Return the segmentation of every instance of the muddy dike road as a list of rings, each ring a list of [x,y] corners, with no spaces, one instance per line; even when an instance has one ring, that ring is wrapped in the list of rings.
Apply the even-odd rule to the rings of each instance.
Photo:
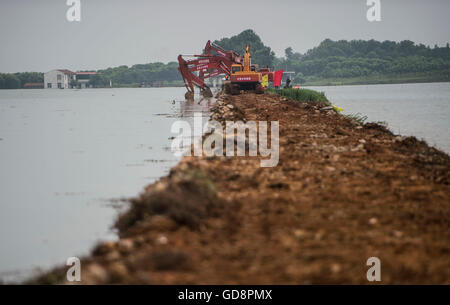
[[[100,244],[94,248],[91,255],[82,259],[81,284],[372,284],[366,278],[368,257],[378,257],[381,262],[381,284],[450,284],[450,159],[448,155],[413,137],[396,136],[382,126],[372,123],[362,124],[315,104],[295,102],[276,95],[247,93],[235,96],[221,94],[211,116],[216,120],[279,121],[279,164],[271,168],[260,168],[260,157],[186,157],[165,177],[148,187],[137,197],[131,200],[129,209],[119,217],[115,225],[120,237],[119,241]],[[31,281],[31,283],[65,283],[67,267],[63,266]]]

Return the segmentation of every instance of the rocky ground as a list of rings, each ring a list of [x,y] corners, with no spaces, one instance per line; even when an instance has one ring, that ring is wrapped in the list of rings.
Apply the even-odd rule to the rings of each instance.
[[[116,224],[121,240],[98,245],[82,263],[82,284],[122,283],[148,284],[366,284],[367,258],[375,256],[381,260],[381,275],[383,284],[450,284],[450,160],[449,156],[412,137],[395,136],[383,127],[375,124],[362,125],[319,105],[295,102],[271,94],[257,95],[249,93],[236,96],[220,95],[212,117],[220,121],[228,119],[280,121],[280,156],[278,167],[260,168],[259,157],[187,157],[171,170],[170,175],[147,187],[140,196],[132,200],[129,210],[120,216]],[[33,281],[40,283],[64,283],[65,269],[60,268]]]

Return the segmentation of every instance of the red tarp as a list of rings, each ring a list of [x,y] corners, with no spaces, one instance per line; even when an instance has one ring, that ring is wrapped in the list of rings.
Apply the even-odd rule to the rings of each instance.
[[[283,70],[277,70],[279,71],[274,71],[274,85],[275,87],[279,87],[281,86],[281,82],[283,74]]]

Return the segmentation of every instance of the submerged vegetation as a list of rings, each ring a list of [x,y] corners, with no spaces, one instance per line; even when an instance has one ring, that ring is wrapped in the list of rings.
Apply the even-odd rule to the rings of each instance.
[[[358,123],[363,124],[365,123],[368,118],[367,116],[360,113],[355,113],[357,114],[352,114],[346,115],[348,118],[358,122]],[[380,125],[382,125],[381,123]]]

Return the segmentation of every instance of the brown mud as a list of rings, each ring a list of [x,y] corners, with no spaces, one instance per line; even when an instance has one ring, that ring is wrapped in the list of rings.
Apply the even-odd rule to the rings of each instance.
[[[450,157],[442,152],[413,137],[397,137],[380,125],[371,123],[363,125],[333,111],[321,111],[319,105],[291,101],[275,95],[247,93],[235,96],[221,95],[211,117],[217,120],[253,120],[280,121],[280,159],[277,167],[261,169],[259,157],[185,157],[167,176],[147,187],[141,195],[131,201],[129,210],[120,216],[116,224],[121,240],[98,245],[82,262],[82,284],[122,283],[142,284],[368,284],[366,260],[374,256],[381,260],[381,284],[450,284]],[[30,282],[35,283],[55,283],[64,282],[66,268],[60,268]]]

